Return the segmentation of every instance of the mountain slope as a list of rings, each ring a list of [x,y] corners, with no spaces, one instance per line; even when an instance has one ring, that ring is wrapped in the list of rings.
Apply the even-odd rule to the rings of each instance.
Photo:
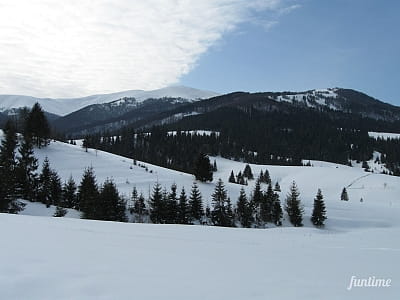
[[[213,92],[199,90],[182,86],[173,86],[151,91],[134,90],[102,95],[96,95],[79,98],[62,98],[58,99],[44,98],[37,98],[28,96],[10,95],[0,95],[0,111],[4,111],[11,108],[32,107],[35,102],[39,102],[45,111],[58,115],[63,116],[87,106],[91,105],[111,102],[126,97],[134,98],[139,102],[152,98],[161,98],[166,97],[181,98],[189,100],[195,100],[208,98],[218,95]]]
[[[57,299],[123,299],[133,297],[143,299],[309,299],[396,299],[400,289],[395,283],[400,276],[400,271],[394,262],[400,259],[400,239],[396,238],[400,232],[400,178],[386,175],[365,173],[362,169],[324,162],[311,161],[312,167],[290,167],[251,165],[254,175],[267,168],[274,182],[278,181],[282,188],[280,197],[282,204],[293,179],[297,182],[305,209],[305,228],[293,228],[285,219],[284,226],[265,229],[221,228],[204,226],[129,224],[58,218],[6,215],[0,214],[2,244],[0,255],[4,258],[0,272],[0,287],[3,299],[54,299],[55,295]],[[134,165],[130,159],[91,149],[87,152],[80,147],[53,141],[48,147],[34,150],[42,163],[46,156],[65,181],[71,174],[78,183],[84,167],[92,165],[99,183],[110,177],[115,181],[120,191],[128,198],[134,186],[147,197],[156,180],[167,188],[177,182],[179,190],[184,185],[188,193],[194,177],[190,175],[146,164],[149,171]],[[328,217],[325,229],[314,229],[309,220],[317,188],[322,188]],[[367,278],[371,276],[392,280],[392,286],[387,288],[348,288],[352,276]],[[236,173],[244,168],[244,164],[216,157],[218,171],[214,175],[215,181],[220,177],[226,181],[232,169]],[[205,204],[210,204],[210,197],[214,187],[213,183],[199,184]],[[235,203],[241,186],[226,182],[230,197]],[[345,185],[348,189],[350,201],[340,201],[340,192]],[[253,180],[245,188],[249,195],[254,186]]]

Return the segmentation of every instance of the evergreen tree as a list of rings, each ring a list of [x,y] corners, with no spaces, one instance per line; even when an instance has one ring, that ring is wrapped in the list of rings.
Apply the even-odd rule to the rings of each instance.
[[[280,186],[278,182],[276,182],[274,189],[275,192],[281,192],[281,190]]]
[[[349,199],[348,194],[346,188],[343,188],[341,195],[341,200],[344,201],[348,201]]]
[[[232,227],[233,225],[233,218],[229,199],[226,192],[225,187],[221,179],[219,179],[217,183],[213,194],[212,195],[212,205],[213,209],[211,212],[211,218],[212,222],[215,226],[219,226]]]
[[[194,182],[192,186],[191,192],[189,200],[190,210],[190,221],[196,221],[200,222],[202,217],[204,214],[202,199],[202,197],[196,182]]]
[[[241,171],[238,172],[240,173],[238,173],[236,182],[241,185],[246,185],[245,181],[244,176],[243,176]]]
[[[256,207],[260,205],[263,199],[263,193],[261,189],[261,185],[259,180],[257,180],[255,186],[252,196],[252,201],[253,203]]]
[[[163,197],[162,188],[161,186],[158,182],[154,185],[152,194],[149,201],[150,211],[150,218],[152,222],[156,224],[159,223],[163,223],[164,219],[164,208]]]
[[[184,187],[182,187],[181,193],[179,199],[178,209],[177,222],[180,224],[188,224],[190,219],[190,213],[189,208],[188,201]]]
[[[14,125],[10,120],[6,124],[4,129],[5,137],[1,144],[0,149],[0,212],[18,213],[22,208],[19,203],[16,199],[16,178],[15,174],[16,168],[16,162],[15,151],[17,144],[17,138]]]
[[[250,228],[254,220],[253,215],[253,211],[252,206],[248,201],[244,190],[243,187],[240,191],[239,197],[238,199],[236,212],[238,221],[241,223],[242,227],[249,228]]]
[[[217,170],[217,165],[216,160],[214,160],[213,167],[213,172],[217,172],[218,168]]]
[[[279,195],[276,193],[274,193],[274,199],[272,211],[272,221],[276,226],[280,226],[282,225],[282,221],[283,213],[281,205],[279,198]]]
[[[212,167],[210,163],[209,157],[205,154],[204,153],[200,153],[195,163],[194,172],[194,173],[196,180],[203,181],[201,182],[212,181],[213,180],[213,176]]]
[[[325,204],[324,202],[322,193],[320,189],[318,189],[318,191],[315,200],[314,198],[314,203],[312,215],[311,220],[314,225],[318,227],[323,227],[324,225],[325,220],[327,219],[326,215],[326,211]]]
[[[296,227],[300,227],[304,225],[302,223],[303,213],[303,209],[299,196],[300,194],[297,187],[296,182],[295,184],[294,180],[291,186],[289,194],[287,196],[285,209],[289,217],[290,222]]]
[[[63,203],[66,208],[78,208],[77,194],[76,193],[77,191],[77,187],[72,175],[71,175],[66,183],[64,184],[62,192],[63,198]]]
[[[29,138],[25,138],[22,143],[19,149],[19,156],[17,159],[17,165],[16,174],[18,195],[24,199],[33,201],[35,199],[36,195],[37,182],[38,178],[36,173],[38,168],[38,160],[34,157],[33,144]]]
[[[134,203],[134,211],[137,216],[137,222],[142,223],[144,222],[144,217],[146,216],[147,212],[145,201],[145,199],[142,193],[141,193],[138,198]]]
[[[260,218],[263,223],[270,222],[272,221],[272,215],[273,203],[275,199],[274,193],[271,185],[268,185],[267,193],[263,194],[262,201],[260,204]]]
[[[177,222],[178,209],[177,196],[177,187],[175,183],[171,186],[171,190],[168,196],[166,206],[166,223],[172,224],[176,224]]]
[[[57,205],[56,210],[53,216],[56,217],[64,217],[67,213],[68,212],[67,209],[66,209],[62,207],[58,206]]]
[[[49,208],[52,203],[52,172],[48,158],[46,157],[44,161],[42,166],[42,170],[39,176],[39,180],[38,195],[37,193],[38,198],[37,200],[41,202],[47,206]]]
[[[264,183],[269,184],[267,185],[271,185],[272,184],[270,175],[268,170],[266,169],[264,173]]]
[[[228,182],[229,181],[231,183],[236,183],[235,177],[232,169]]]
[[[50,195],[51,202],[50,204],[64,207],[64,203],[61,203],[62,197],[62,187],[61,180],[58,174],[53,170],[52,169],[50,174],[51,178]]]
[[[115,183],[110,179],[106,179],[100,190],[95,218],[100,220],[113,221],[126,222],[127,220],[125,210],[126,212],[126,203],[123,198],[121,198],[116,187]]]
[[[87,219],[96,219],[98,207],[98,201],[99,193],[95,175],[92,167],[87,167],[84,172],[80,184],[78,188],[78,197],[79,209],[82,213],[82,218]]]
[[[47,119],[39,103],[35,103],[30,112],[28,116],[26,121],[25,132],[25,136],[32,138],[34,144],[38,147],[47,146],[49,140],[50,134],[50,127],[48,123]]]
[[[254,176],[252,172],[251,168],[249,164],[246,164],[243,174],[243,176],[247,178],[249,180],[255,179],[254,178]]]

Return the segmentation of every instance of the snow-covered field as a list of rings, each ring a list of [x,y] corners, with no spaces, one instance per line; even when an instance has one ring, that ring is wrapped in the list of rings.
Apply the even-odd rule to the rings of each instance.
[[[274,183],[278,181],[282,188],[281,199],[282,203],[293,179],[298,184],[305,210],[305,228],[292,228],[286,220],[283,227],[264,229],[221,228],[202,226],[161,225],[103,222],[73,219],[79,215],[72,210],[68,214],[69,218],[49,218],[53,213],[37,203],[29,203],[22,216],[0,214],[0,235],[2,239],[0,254],[3,258],[0,269],[0,299],[261,299],[398,299],[400,274],[400,177],[368,173],[358,168],[323,162],[311,161],[314,167],[251,166],[255,177],[262,170],[268,169]],[[130,159],[91,149],[87,153],[80,147],[53,141],[48,148],[35,150],[42,163],[46,156],[65,181],[71,174],[79,184],[84,167],[93,165],[99,184],[107,178],[113,178],[121,192],[128,197],[135,185],[147,197],[156,180],[168,189],[173,182],[189,192],[194,176],[147,164],[148,171],[139,166],[134,166]],[[214,179],[222,178],[234,203],[242,186],[226,182],[232,169],[236,174],[244,169],[245,164],[216,157],[218,171],[214,175]],[[318,188],[321,188],[326,202],[328,219],[324,230],[314,229],[309,221],[313,200]],[[347,290],[352,276],[367,279],[371,276],[391,280],[391,287],[358,287]],[[205,204],[209,204],[214,183],[199,184]],[[339,201],[342,187],[347,187],[350,201]],[[246,188],[248,195],[254,187],[254,180]],[[35,217],[31,215],[46,215],[46,217]]]

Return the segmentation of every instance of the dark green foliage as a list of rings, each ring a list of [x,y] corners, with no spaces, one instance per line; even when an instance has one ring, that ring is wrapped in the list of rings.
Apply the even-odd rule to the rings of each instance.
[[[249,164],[246,164],[245,168],[243,172],[243,176],[247,178],[249,180],[255,179],[254,178],[254,176],[252,172],[251,168]]]
[[[200,222],[204,213],[203,205],[202,201],[202,197],[196,182],[194,182],[192,186],[191,192],[189,200],[190,214],[190,220],[191,222],[196,221]]]
[[[62,196],[62,187],[61,180],[58,174],[53,170],[51,172],[51,179],[50,196],[51,202],[50,204],[54,205],[58,205],[63,206],[65,205],[62,203],[61,204]],[[48,205],[50,205],[49,204],[45,203]]]
[[[344,201],[348,201],[349,199],[348,195],[347,190],[346,188],[343,188],[341,195],[341,200]]]
[[[261,186],[260,181],[257,180],[255,186],[252,196],[252,201],[255,206],[258,207],[261,203],[263,199],[263,193],[261,189]]]
[[[126,203],[123,198],[121,198],[116,187],[114,182],[110,179],[106,179],[100,190],[99,197],[97,201],[94,219],[109,221],[127,222],[126,212]]]
[[[190,218],[190,208],[188,204],[188,200],[184,187],[183,187],[181,191],[181,193],[179,197],[178,209],[177,222],[180,224],[189,224]]]
[[[166,202],[165,215],[166,213],[165,219],[166,217],[165,223],[172,224],[177,223],[178,210],[177,193],[177,188],[176,184],[171,185],[171,190],[167,197]]]
[[[274,199],[272,211],[272,222],[277,226],[281,226],[282,224],[283,211],[281,205],[280,201],[279,196],[278,194],[274,193]]]
[[[201,152],[196,160],[194,169],[193,173],[195,176],[196,180],[203,181],[201,182],[211,181],[213,180],[213,176],[212,167],[210,163],[210,161],[207,155]]]
[[[93,168],[90,167],[85,169],[80,184],[78,188],[78,197],[79,209],[82,213],[81,217],[85,219],[96,219],[98,207],[98,201],[99,193]]]
[[[248,202],[244,189],[243,188],[240,190],[240,194],[238,199],[236,213],[238,221],[241,223],[242,227],[249,228],[251,227],[254,221],[253,213],[253,209],[252,205]]]
[[[289,217],[290,222],[296,227],[300,227],[303,226],[302,219],[303,221],[303,209],[299,196],[300,194],[297,187],[296,182],[295,184],[294,180],[291,186],[289,194],[287,196],[285,209]]]
[[[271,185],[272,184],[270,175],[268,170],[266,169],[264,173],[264,175],[263,182],[269,185]]]
[[[71,208],[78,209],[77,192],[77,187],[75,182],[72,176],[70,176],[67,182],[63,184],[62,194],[63,202],[63,206],[67,208]]]
[[[228,182],[229,181],[231,183],[236,183],[235,175],[234,174],[232,169]]]
[[[260,204],[260,219],[263,223],[272,222],[272,213],[273,205],[275,198],[275,196],[271,185],[268,185],[268,187],[267,192],[263,194],[262,200]]]
[[[29,138],[24,138],[19,149],[19,156],[17,160],[16,176],[17,182],[17,186],[18,196],[24,199],[33,201],[36,197],[36,191],[38,182],[37,174],[36,174],[38,167],[38,160],[34,157],[33,144]]]
[[[134,187],[132,192],[131,201],[133,203],[133,207],[131,209],[131,213],[135,213],[135,217],[134,221],[139,223],[143,223],[145,215],[147,215],[147,211],[145,201],[143,194],[138,195],[138,193],[136,187]]]
[[[44,161],[42,166],[42,170],[39,176],[39,183],[38,192],[37,196],[38,198],[37,200],[41,202],[47,206],[48,208],[52,203],[52,172],[48,158],[46,157]]]
[[[16,179],[15,175],[16,169],[16,162],[15,151],[17,144],[17,138],[14,125],[11,121],[8,121],[5,126],[5,137],[1,144],[0,149],[0,212],[6,212],[17,213],[19,209],[19,205],[16,204],[16,183]]]
[[[214,193],[212,195],[212,205],[211,218],[213,225],[218,226],[230,227],[234,226],[233,218],[233,214],[231,206],[230,200],[227,195],[224,184],[220,178],[215,187]]]
[[[325,225],[324,223],[327,218],[326,215],[326,209],[322,193],[320,189],[318,189],[318,191],[315,200],[314,198],[314,203],[312,215],[311,220],[314,225],[318,227],[322,227]]]
[[[276,182],[274,189],[275,192],[281,192],[281,190],[280,186],[278,182]]]
[[[68,212],[67,209],[66,209],[62,207],[58,206],[57,205],[56,210],[53,216],[56,217],[64,217],[67,213]]]
[[[25,131],[25,137],[31,138],[34,144],[39,148],[47,145],[49,141],[50,133],[50,128],[46,117],[39,103],[35,103],[30,112],[26,120]]]
[[[153,223],[163,223],[165,218],[164,217],[165,213],[162,189],[160,184],[158,182],[154,185],[152,194],[149,201],[150,211],[150,218]]]

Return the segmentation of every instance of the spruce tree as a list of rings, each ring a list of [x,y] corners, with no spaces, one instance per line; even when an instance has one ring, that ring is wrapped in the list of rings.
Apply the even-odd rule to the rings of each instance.
[[[16,174],[18,195],[24,199],[33,201],[36,196],[36,192],[38,177],[37,179],[38,160],[34,157],[33,144],[29,138],[24,138],[19,149],[19,156],[17,159],[17,165]]]
[[[238,221],[241,223],[242,227],[249,228],[251,227],[254,220],[253,216],[253,212],[252,205],[248,202],[246,194],[243,188],[241,188],[239,196],[237,203],[237,207],[236,212]]]
[[[125,210],[126,212],[126,203],[123,198],[121,198],[116,187],[115,183],[110,179],[106,179],[100,190],[97,207],[94,218],[100,220],[113,221],[126,222],[127,220]]]
[[[11,121],[7,121],[4,131],[5,137],[1,144],[0,149],[0,212],[12,212],[17,213],[19,210],[17,205],[13,205],[13,202],[16,202],[16,179],[15,175],[16,167],[16,157],[15,152],[17,144],[17,138],[14,125]],[[13,211],[15,207],[16,211]]]
[[[200,222],[204,213],[202,199],[202,197],[196,182],[194,182],[192,186],[191,192],[189,200],[190,212],[190,220],[191,222],[195,221]]]
[[[269,184],[267,185],[271,185],[272,184],[270,175],[268,170],[266,169],[264,173],[264,183]]]
[[[52,170],[51,171],[51,175],[50,173],[51,178],[50,197],[51,201],[50,199],[52,205],[60,206],[64,207],[64,203],[61,203],[62,197],[62,187],[61,180],[59,176],[56,171]],[[49,204],[45,203],[48,205],[50,205]]]
[[[260,204],[260,218],[263,223],[270,222],[272,221],[272,215],[273,203],[275,199],[274,193],[271,185],[268,185],[268,187],[267,192],[263,194],[262,201]]]
[[[163,216],[164,212],[163,197],[162,188],[161,186],[158,182],[154,185],[152,194],[149,201],[150,217],[151,221],[156,224],[158,223],[162,223],[164,220]]]
[[[50,133],[50,127],[48,123],[47,119],[39,103],[35,103],[30,112],[27,118],[25,128],[25,136],[31,137],[35,145],[40,148],[47,145],[49,141]]]
[[[200,153],[195,162],[194,170],[194,174],[197,181],[198,180],[204,182],[213,180],[213,176],[212,167],[210,163],[209,157],[205,154],[204,153]]]
[[[178,212],[177,218],[177,222],[180,224],[188,224],[190,219],[190,214],[187,196],[185,190],[183,186],[179,197]]]
[[[77,194],[77,187],[72,175],[71,175],[66,183],[64,183],[62,192],[63,198],[63,203],[65,207],[77,209],[78,207]]]
[[[168,195],[166,206],[166,223],[172,224],[176,224],[177,222],[178,209],[177,196],[177,188],[176,183],[172,184],[170,193]]]
[[[139,196],[138,193],[136,186],[134,186],[132,192],[129,204],[129,210],[130,214],[136,213],[135,212],[135,204],[137,201]]]
[[[44,161],[42,166],[42,170],[39,176],[39,180],[38,195],[37,193],[38,198],[37,200],[41,202],[47,206],[49,208],[52,203],[52,172],[48,158],[46,157]]]
[[[84,172],[80,184],[78,188],[78,197],[79,209],[82,213],[81,217],[85,219],[95,219],[97,215],[98,205],[98,201],[99,193],[95,175],[92,167],[87,167]]]
[[[236,183],[235,177],[232,169],[228,182],[229,181],[231,183]]]
[[[276,182],[274,189],[275,192],[281,192],[281,190],[280,186],[278,182]]]
[[[233,218],[231,209],[230,205],[230,201],[227,195],[223,181],[219,179],[215,187],[214,193],[212,195],[212,206],[211,217],[212,223],[216,226],[233,227]]]
[[[348,201],[349,199],[348,195],[347,190],[346,188],[343,188],[341,195],[341,200],[344,201]]]
[[[304,225],[302,224],[303,214],[303,209],[299,196],[300,194],[297,187],[296,182],[295,184],[294,180],[291,186],[289,194],[287,196],[285,209],[289,217],[290,222],[296,227],[300,227]]]
[[[274,193],[274,199],[272,211],[272,221],[276,226],[280,226],[282,225],[282,221],[283,213],[279,197],[280,196],[276,193]]]
[[[145,199],[142,193],[141,193],[138,198],[137,201],[134,202],[134,211],[137,216],[137,222],[142,223],[144,222],[144,219],[147,213],[146,205],[145,203]]]
[[[251,168],[249,164],[246,164],[243,174],[243,176],[247,178],[249,180],[255,179],[254,178],[254,176],[252,172]]]
[[[326,211],[325,204],[324,202],[322,193],[320,189],[318,189],[318,191],[315,200],[314,198],[314,203],[312,215],[311,220],[314,225],[318,227],[323,227],[324,225],[325,220],[327,219],[326,215]]]

